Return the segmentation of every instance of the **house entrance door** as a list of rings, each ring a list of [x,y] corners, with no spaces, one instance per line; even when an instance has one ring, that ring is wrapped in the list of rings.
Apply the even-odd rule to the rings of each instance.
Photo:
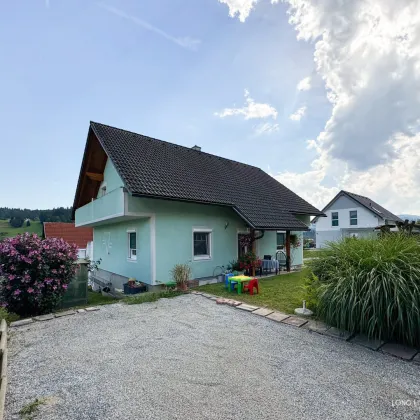
[[[238,258],[242,256],[248,252],[248,246],[242,246],[241,243],[241,239],[248,236],[248,234],[238,234]]]

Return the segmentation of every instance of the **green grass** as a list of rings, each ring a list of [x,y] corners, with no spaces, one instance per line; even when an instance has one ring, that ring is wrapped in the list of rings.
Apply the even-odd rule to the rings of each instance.
[[[31,221],[31,226],[27,227],[25,222],[22,227],[18,228],[11,227],[8,220],[0,220],[0,239],[7,237],[13,237],[21,233],[25,233],[26,232],[31,233],[35,233],[40,236],[42,235],[42,224],[38,221]]]
[[[110,304],[117,303],[120,299],[107,296],[103,296],[102,293],[98,292],[90,291],[89,289],[88,294],[88,302],[86,306],[96,306]]]
[[[170,298],[178,296],[184,293],[183,292],[175,291],[161,291],[159,292],[151,292],[141,293],[137,295],[133,295],[132,297],[125,298],[123,302],[130,305],[135,304],[139,304],[147,302],[154,302],[162,298]]]
[[[139,304],[147,302],[154,302],[162,298],[170,298],[175,297],[183,293],[182,292],[174,291],[147,292],[134,295],[120,299],[107,296],[102,296],[102,294],[97,292],[88,291],[88,304],[82,307],[91,306],[96,306],[116,303],[121,301],[123,303],[131,305],[134,304]]]
[[[302,302],[305,294],[303,287],[305,278],[309,273],[307,269],[302,271],[288,274],[284,274],[265,279],[259,279],[259,294],[249,295],[248,293],[239,295],[234,292],[230,292],[226,290],[223,283],[212,284],[199,287],[198,290],[219,296],[236,299],[257,306],[263,306],[283,312],[288,313],[293,313],[295,309],[302,306]]]
[[[315,249],[304,249],[303,252],[303,258],[313,258],[320,255],[320,254],[318,253],[322,251],[319,249],[313,248]]]

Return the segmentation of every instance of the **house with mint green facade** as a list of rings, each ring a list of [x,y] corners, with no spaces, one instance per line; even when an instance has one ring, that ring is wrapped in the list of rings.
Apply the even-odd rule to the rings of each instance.
[[[308,229],[310,216],[323,216],[321,212],[257,167],[241,163],[203,152],[199,147],[188,148],[91,121],[74,201],[74,214],[76,226],[88,226],[93,228],[93,260],[101,260],[97,276],[109,281],[118,289],[131,277],[152,287],[171,280],[170,273],[175,264],[188,263],[192,270],[192,281],[211,279],[244,251],[239,240],[245,234],[261,238],[254,241],[254,250],[261,258],[266,255],[275,256],[277,249],[283,245],[292,265],[301,265],[303,256],[302,232]],[[290,245],[290,237],[295,238],[294,247]]]

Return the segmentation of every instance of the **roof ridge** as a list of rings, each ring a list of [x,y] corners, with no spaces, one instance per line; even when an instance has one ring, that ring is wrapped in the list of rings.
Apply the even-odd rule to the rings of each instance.
[[[262,169],[254,165],[252,165],[231,159],[203,151],[199,151],[192,148],[174,143],[164,140],[159,139],[143,134],[137,133],[133,131],[127,130],[117,127],[93,121],[90,121],[90,124],[96,124],[122,131],[149,139],[159,142],[182,148],[192,152],[203,154],[220,159],[231,162],[246,166],[257,169],[262,171]]]

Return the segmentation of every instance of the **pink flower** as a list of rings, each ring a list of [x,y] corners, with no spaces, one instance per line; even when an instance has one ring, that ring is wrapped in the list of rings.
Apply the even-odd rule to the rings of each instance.
[[[68,287],[68,285],[67,284],[63,284],[62,287],[63,289],[67,289]]]
[[[14,275],[9,275],[8,277],[9,281],[11,281],[15,279],[17,277]]]
[[[34,289],[33,288],[29,288],[27,289],[28,293],[33,293],[34,291]]]
[[[21,294],[21,290],[17,289],[16,289],[14,293],[15,296],[17,296]]]

